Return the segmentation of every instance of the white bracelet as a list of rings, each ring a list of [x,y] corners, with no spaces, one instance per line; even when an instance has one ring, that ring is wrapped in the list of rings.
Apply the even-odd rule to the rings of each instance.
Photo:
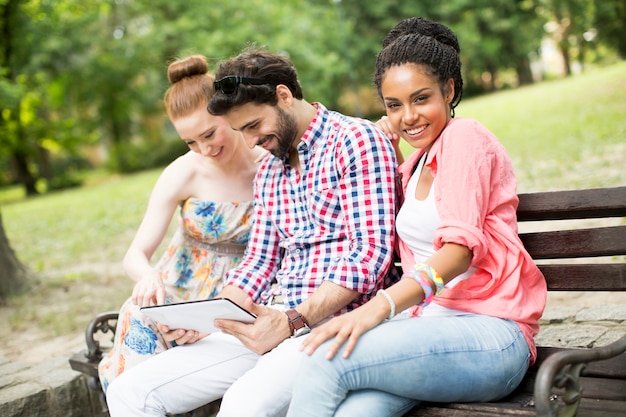
[[[389,320],[395,316],[395,304],[392,298],[384,289],[379,289],[381,290],[378,290],[377,294],[382,294],[386,299],[388,302],[390,306],[390,312],[387,318],[387,320]]]

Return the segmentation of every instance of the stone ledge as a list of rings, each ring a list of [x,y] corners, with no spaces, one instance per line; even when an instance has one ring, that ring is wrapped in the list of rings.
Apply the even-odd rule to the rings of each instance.
[[[626,334],[626,304],[605,304],[590,307],[570,306],[563,306],[553,307],[547,306],[540,320],[540,332],[535,338],[537,345],[559,347],[574,347],[589,348],[607,345],[617,340]]]
[[[0,382],[0,415],[8,417],[30,417],[35,416],[58,417],[105,417],[109,414],[101,412],[98,396],[88,388],[86,379],[79,373],[72,370],[69,366],[66,358],[57,358],[46,362],[32,366],[19,363],[14,363],[4,360],[0,360],[0,372],[3,376]]]
[[[614,342],[626,333],[626,325],[611,327],[593,324],[559,324],[551,325],[541,329],[539,333],[535,338],[536,344],[541,346],[562,347],[571,347],[590,348],[605,345]]]
[[[18,362],[12,362],[0,357],[0,417],[110,417],[105,407],[100,403],[100,394],[88,388],[88,378],[84,375],[71,369],[67,358],[57,358],[35,365],[30,365]],[[219,400],[193,411],[193,417],[214,417],[219,407]]]
[[[610,304],[602,304],[583,309],[575,317],[577,322],[607,321],[613,321],[617,322],[626,321],[626,305]]]

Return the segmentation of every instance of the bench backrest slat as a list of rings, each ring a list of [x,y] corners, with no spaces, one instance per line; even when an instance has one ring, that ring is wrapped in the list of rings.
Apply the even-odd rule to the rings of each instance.
[[[577,219],[612,217],[626,217],[626,186],[617,187],[582,190],[575,190],[544,192],[528,194],[519,194],[520,203],[517,211],[518,221]]]
[[[602,222],[598,227],[591,227],[586,222],[568,230],[549,230],[536,232],[520,233],[520,238],[530,254],[537,262],[546,279],[549,290],[566,291],[626,291],[626,264],[623,259],[626,254],[626,225],[619,225],[619,219],[616,226],[607,226]],[[619,187],[545,192],[526,194],[519,194],[520,202],[517,213],[519,221],[583,220],[588,219],[626,217],[626,186]],[[596,258],[594,259],[575,259],[573,258]]]
[[[622,263],[620,264],[569,264],[565,265],[553,264],[539,265],[540,269],[546,278],[548,289],[554,291],[626,291],[626,264]],[[624,299],[626,303],[626,293]]]
[[[584,229],[549,231],[520,234],[520,238],[526,248],[534,259],[554,259],[621,255],[626,254],[626,226],[615,226]]]

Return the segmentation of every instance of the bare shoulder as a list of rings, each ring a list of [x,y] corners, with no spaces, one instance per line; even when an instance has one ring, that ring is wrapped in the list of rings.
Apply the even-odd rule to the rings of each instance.
[[[199,161],[197,161],[196,155],[192,152],[187,152],[170,163],[162,172],[159,178],[157,185],[160,184],[171,187],[181,188],[193,178],[199,166]]]
[[[183,175],[190,175],[196,170],[200,164],[200,160],[201,156],[191,151],[189,151],[174,160],[165,168],[163,172],[169,172],[177,173]]]

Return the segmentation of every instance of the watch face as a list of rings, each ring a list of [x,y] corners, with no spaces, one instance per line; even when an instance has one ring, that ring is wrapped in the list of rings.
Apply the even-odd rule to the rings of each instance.
[[[295,330],[295,331],[292,337],[294,337],[294,338],[308,334],[310,332],[310,328],[309,327],[305,325],[305,326],[299,329]]]

